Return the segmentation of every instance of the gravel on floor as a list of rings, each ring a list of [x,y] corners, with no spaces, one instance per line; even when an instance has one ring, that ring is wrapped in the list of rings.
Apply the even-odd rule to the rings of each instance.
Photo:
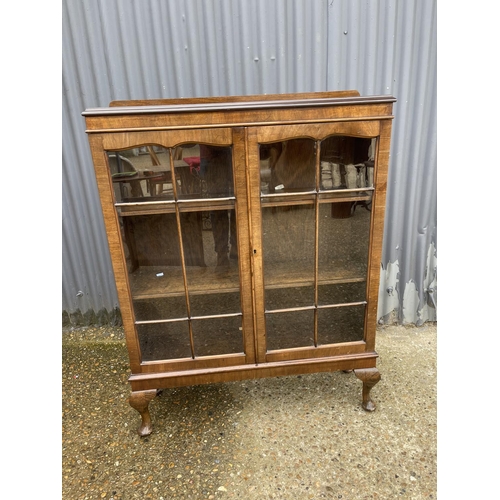
[[[141,439],[136,432],[141,417],[128,404],[128,357],[121,328],[87,328],[63,330],[62,358],[62,496],[63,500],[196,499],[340,499],[345,500],[406,498],[415,500],[437,498],[437,394],[436,373],[437,323],[426,323],[422,326],[379,326],[377,341],[378,364],[383,379],[371,390],[377,410],[370,414],[361,409],[361,383],[353,373],[338,372],[214,384],[164,390],[150,405],[154,433]]]

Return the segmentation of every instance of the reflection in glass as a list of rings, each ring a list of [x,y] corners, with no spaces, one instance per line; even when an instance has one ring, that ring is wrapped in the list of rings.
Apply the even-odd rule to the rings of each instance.
[[[199,144],[184,144],[170,150],[156,145],[148,145],[116,152],[108,152],[108,162],[115,192],[115,199],[118,203],[174,199],[174,192],[171,171],[170,154],[172,154],[176,181],[176,191],[179,199],[218,197],[234,196],[232,165],[232,147],[222,147]]]
[[[243,353],[243,336],[241,328],[241,316],[207,319],[193,320],[192,323],[195,351],[195,357],[239,353]]]
[[[321,152],[320,156],[321,172],[320,190],[343,189],[353,189],[373,186],[373,160],[375,149],[375,139],[369,139],[341,136],[331,136],[321,141]]]
[[[366,281],[358,281],[360,282],[342,283],[322,285],[318,286],[318,305],[339,304],[343,304],[366,301]]]
[[[113,183],[116,201],[120,202],[128,198],[140,198],[144,196],[143,189],[139,178],[137,169],[131,161],[122,153],[117,153],[113,154],[108,154],[108,162]]]
[[[232,159],[232,149],[228,147],[218,147],[200,144],[199,148],[200,154],[200,164],[199,175],[202,182],[203,196],[209,198],[221,198],[234,197],[234,187]],[[238,256],[236,229],[236,214],[234,208],[228,209],[214,209],[209,211],[205,227],[211,228],[213,242],[206,241],[207,265],[211,266],[212,260],[208,249],[214,249],[216,261],[214,265],[218,272],[228,272],[230,267],[230,260],[237,262]],[[234,203],[230,205],[234,207]]]
[[[186,274],[189,292],[192,297],[193,306],[192,315],[220,314],[222,309],[230,313],[239,312],[239,278],[238,255],[235,214],[234,210],[221,209],[212,211],[209,215],[203,212],[181,212],[182,216],[190,215],[198,221],[198,227],[188,223],[183,218],[181,226],[186,264]],[[233,294],[228,302],[221,300],[217,303],[209,301],[208,297],[194,297],[194,294],[199,295],[229,293]],[[230,304],[237,304],[237,308],[229,311],[225,308]],[[212,308],[202,307],[202,303],[210,303]]]
[[[318,310],[318,345],[322,345],[363,340],[365,307],[364,305],[358,305],[356,306],[351,306],[328,308]]]
[[[145,266],[159,268],[150,270],[156,273],[167,273],[166,266],[181,269],[181,258],[176,217],[174,213],[139,215],[121,217],[122,237],[129,272],[133,272]],[[183,234],[183,245],[185,262],[186,266],[205,266],[204,260],[202,236],[202,219],[201,212],[188,212],[180,214],[181,224],[184,229]]]
[[[219,147],[200,144],[199,147],[200,161],[199,176],[206,184],[206,193],[208,198],[226,197],[234,195],[233,175],[232,166],[232,151],[230,147]]]
[[[192,316],[205,316],[217,314],[231,314],[241,312],[240,296],[239,289],[237,291],[224,293],[216,289],[213,282],[211,282],[212,288],[202,293],[194,293],[192,288],[190,286],[190,303]]]
[[[150,145],[117,152],[108,152],[108,162],[113,183],[123,245],[130,281],[135,318],[144,361],[191,357],[188,318],[226,314],[239,314],[235,317],[192,320],[194,347],[197,356],[243,352],[241,325],[241,312],[232,155],[232,148],[195,144],[187,144],[171,149]],[[170,173],[173,162],[175,183]],[[218,199],[215,205],[210,202],[209,198]]]
[[[238,258],[238,253],[236,227],[236,217],[235,210],[212,210],[210,213],[211,230],[213,238],[212,244],[209,246],[214,250],[216,257],[216,267],[220,269],[229,268],[230,259],[236,262]]]
[[[266,288],[265,293],[265,302],[266,310],[275,310],[287,308],[302,307],[311,306],[314,302],[314,285],[309,286],[278,288]]]
[[[176,237],[176,223],[174,214],[146,215],[119,217],[121,237],[135,308],[136,299],[150,298],[159,296],[164,288],[172,282],[172,278],[168,272],[165,278],[166,266],[180,266],[180,254],[178,241]],[[182,288],[177,287],[177,293],[182,292]]]
[[[135,201],[143,201],[147,198],[160,196],[164,199],[173,199],[172,179],[170,169],[170,158],[169,151],[162,147],[149,145],[116,152],[108,152],[108,160],[115,196],[115,201],[119,203]],[[182,156],[182,148],[174,150],[174,155]]]
[[[376,140],[344,136],[331,136],[321,141],[319,190],[323,193],[315,194],[315,160],[316,146],[312,139],[299,139],[259,145],[260,160],[263,258],[264,270],[267,350],[310,346],[314,345],[314,309],[317,304],[318,340],[320,345],[363,340],[369,239],[371,216],[370,209]],[[311,307],[312,310],[272,312],[287,309]],[[345,194],[336,190],[351,190]]]
[[[368,263],[369,236],[371,213],[363,208],[356,209],[352,217],[339,219],[331,216],[331,204],[320,204],[319,231],[319,261],[318,268],[321,279],[331,276],[337,279],[348,279],[362,277],[366,275]]]
[[[266,314],[266,328],[267,350],[273,350],[289,348],[306,347],[314,346],[314,313],[311,309],[304,311],[296,311],[281,313]]]
[[[187,317],[187,311],[184,293],[177,295],[165,297],[149,298],[134,298],[133,302],[135,318],[138,321],[147,321],[161,319],[172,319],[182,317]],[[164,277],[157,277],[158,281],[166,278]],[[154,280],[153,275],[149,279]]]
[[[136,326],[143,361],[153,361],[165,359],[191,358],[191,350],[189,338],[189,331],[187,321],[174,322],[151,324],[142,324]]]
[[[308,191],[315,189],[315,141],[311,139],[302,138],[273,143],[259,145],[260,152],[261,186],[263,194]]]
[[[265,310],[291,307],[290,303],[297,299],[303,305],[312,305],[314,300],[313,290],[314,276],[315,241],[315,213],[313,205],[304,205],[300,206],[291,206],[266,208],[262,209],[262,232],[265,293]],[[293,285],[309,287],[308,291],[302,292],[302,299],[295,293],[296,299],[291,299],[285,291],[280,292],[270,291],[273,289],[282,288],[285,286],[291,293]],[[307,304],[303,304],[303,299],[307,296],[311,301]]]

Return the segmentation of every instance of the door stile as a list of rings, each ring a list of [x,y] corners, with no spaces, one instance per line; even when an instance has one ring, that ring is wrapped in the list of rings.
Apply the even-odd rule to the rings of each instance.
[[[135,331],[135,319],[132,304],[132,297],[127,277],[127,267],[123,255],[123,245],[122,240],[119,236],[120,232],[118,217],[114,208],[114,194],[105,151],[103,149],[103,135],[89,135],[89,141],[100,198],[105,226],[117,291],[127,347],[129,355],[130,367],[133,373],[140,372],[141,357],[139,344]]]
[[[250,229],[249,212],[249,191],[247,181],[247,153],[246,128],[233,128],[233,157],[234,187],[236,201],[235,205],[238,253],[239,257],[238,262],[239,267],[243,338],[245,353],[245,359],[248,364],[256,363],[256,344],[252,280],[253,280],[249,234]]]
[[[246,171],[250,219],[248,236],[250,244],[251,276],[252,286],[253,308],[254,332],[256,359],[257,364],[266,362],[266,335],[264,305],[264,288],[262,242],[262,222],[260,194],[261,190],[260,169],[260,156],[257,139],[257,130],[253,128],[246,128]]]

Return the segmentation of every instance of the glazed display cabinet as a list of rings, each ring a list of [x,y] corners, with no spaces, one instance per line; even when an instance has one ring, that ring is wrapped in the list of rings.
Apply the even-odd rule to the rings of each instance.
[[[107,108],[86,109],[84,116],[97,180],[130,361],[130,403],[142,416],[138,433],[143,436],[153,431],[148,405],[160,389],[180,386],[340,370],[353,372],[362,382],[362,407],[369,411],[375,409],[369,391],[380,379],[375,348],[382,239],[394,97],[388,96],[361,97],[357,91],[236,97],[112,102]]]

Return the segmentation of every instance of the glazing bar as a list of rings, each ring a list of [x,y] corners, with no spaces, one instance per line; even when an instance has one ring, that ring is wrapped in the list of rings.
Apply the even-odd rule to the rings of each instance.
[[[179,208],[178,204],[175,202],[175,210],[179,242],[179,246],[181,259],[181,265],[184,285],[186,305],[188,317],[188,323],[190,343],[191,353],[193,359],[195,358],[194,349],[194,340],[191,321],[190,305],[187,281],[187,277],[183,244],[182,237],[182,231]],[[169,148],[170,169],[173,174],[172,177],[172,184],[174,197],[175,201],[178,201],[177,186],[177,180],[175,174],[175,169],[172,148]]]
[[[154,320],[147,320],[135,321],[135,323],[133,324],[140,325],[155,324],[172,323],[177,322],[188,321],[189,317],[185,317],[183,318],[166,319]]]
[[[318,304],[317,309],[321,309],[336,308],[352,306],[365,305],[368,303],[365,301],[361,301],[359,302],[347,303],[339,304],[319,305]]]
[[[269,310],[265,310],[265,314],[271,314],[289,312],[294,312],[311,310],[315,310],[316,308],[314,305],[312,306],[306,306],[290,308],[281,309]]]
[[[314,253],[314,307],[314,346],[318,347],[318,314],[317,310],[318,300],[319,260],[319,196],[318,196],[320,185],[320,166],[321,140],[316,140],[315,169],[315,186],[316,190],[315,203],[315,231],[314,246],[315,244]]]

